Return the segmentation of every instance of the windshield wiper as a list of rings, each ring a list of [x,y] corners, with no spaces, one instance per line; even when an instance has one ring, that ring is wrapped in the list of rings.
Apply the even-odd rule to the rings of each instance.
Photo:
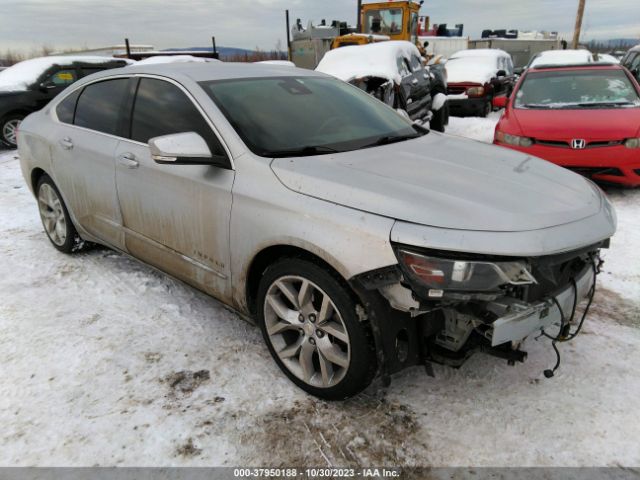
[[[553,108],[553,106],[545,104],[524,104],[523,106],[524,108],[539,109],[549,109]]]
[[[341,151],[331,147],[322,145],[310,145],[292,149],[273,151],[264,151],[262,156],[277,158],[289,157],[308,156],[319,155],[331,153],[340,153]]]
[[[414,133],[416,134],[392,135],[387,135],[380,137],[373,142],[365,145],[360,148],[368,148],[378,146],[386,145],[403,141],[417,138],[422,136],[424,134]]]
[[[580,108],[599,107],[610,107],[630,105],[634,105],[634,102],[624,101],[611,101],[607,102],[586,102],[577,104]]]

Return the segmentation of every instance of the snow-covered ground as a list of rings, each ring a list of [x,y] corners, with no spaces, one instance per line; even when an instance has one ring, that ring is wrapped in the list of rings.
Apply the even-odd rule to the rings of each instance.
[[[342,403],[327,403],[305,395],[281,374],[271,359],[257,329],[228,311],[213,299],[124,256],[102,248],[71,256],[60,254],[49,245],[39,221],[36,206],[20,174],[18,162],[11,151],[0,155],[0,359],[2,379],[0,390],[0,466],[19,465],[127,465],[131,466],[216,465],[298,466],[302,465],[541,466],[636,466],[640,464],[640,376],[637,369],[640,364],[640,190],[609,190],[619,216],[619,231],[613,240],[592,313],[578,339],[561,347],[563,363],[555,378],[547,381],[541,373],[556,360],[548,341],[527,342],[528,362],[510,368],[504,361],[478,354],[458,370],[435,366],[436,378],[428,378],[420,367],[397,374],[388,390],[375,383],[361,396]],[[452,118],[449,131],[490,142],[497,117],[494,113],[488,120]]]

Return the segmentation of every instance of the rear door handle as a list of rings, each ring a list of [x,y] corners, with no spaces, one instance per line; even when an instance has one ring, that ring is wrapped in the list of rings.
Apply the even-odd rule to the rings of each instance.
[[[59,140],[59,143],[64,149],[69,150],[73,148],[73,144],[72,140],[68,137],[64,137],[63,139]]]
[[[118,159],[119,163],[127,168],[132,169],[138,168],[139,164],[139,163],[136,159],[135,161],[135,157],[136,156],[131,153],[124,153],[120,155],[119,155]]]

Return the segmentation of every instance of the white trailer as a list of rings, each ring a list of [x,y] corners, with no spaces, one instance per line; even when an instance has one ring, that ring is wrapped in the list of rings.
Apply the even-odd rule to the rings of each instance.
[[[426,47],[426,52],[431,56],[441,55],[445,58],[448,58],[457,51],[464,50],[469,48],[469,37],[447,37],[425,36],[420,36],[419,39],[420,43],[424,45],[424,41],[429,43]]]

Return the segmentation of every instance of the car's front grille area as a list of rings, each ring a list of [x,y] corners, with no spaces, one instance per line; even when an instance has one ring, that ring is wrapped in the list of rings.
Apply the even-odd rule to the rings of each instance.
[[[609,167],[566,167],[569,169],[577,173],[586,177],[591,177],[595,175],[623,176],[625,176],[623,172],[617,168]]]
[[[549,147],[566,148],[571,149],[571,141],[561,140],[555,140],[541,139],[535,138],[534,140],[536,144]],[[609,140],[607,141],[596,141],[590,142],[585,145],[584,149],[598,148],[619,146],[623,144],[625,140]]]
[[[447,94],[452,95],[457,95],[465,93],[467,89],[475,86],[480,86],[477,84],[466,83],[463,83],[459,84],[449,84],[447,90]]]

